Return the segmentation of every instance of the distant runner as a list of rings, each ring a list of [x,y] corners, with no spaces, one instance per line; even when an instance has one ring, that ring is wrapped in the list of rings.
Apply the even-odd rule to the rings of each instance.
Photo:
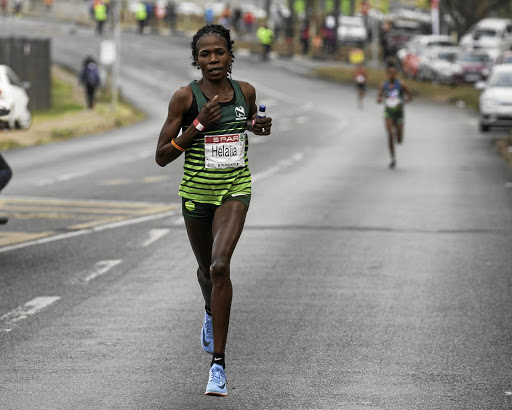
[[[361,110],[363,107],[363,100],[366,93],[366,88],[368,76],[368,73],[363,64],[358,64],[355,69],[353,73],[354,80],[358,91],[358,105]]]
[[[232,286],[230,278],[230,266],[231,258],[243,229],[251,197],[251,177],[248,166],[248,145],[246,129],[257,135],[270,135],[272,123],[271,118],[257,118],[256,91],[249,83],[231,80],[232,63],[234,59],[233,46],[229,30],[220,25],[206,25],[194,35],[191,45],[193,61],[192,65],[201,70],[202,78],[187,85],[175,92],[169,104],[168,115],[160,134],[156,154],[156,162],[161,166],[166,166],[185,152],[184,174],[179,193],[182,197],[182,210],[189,239],[198,264],[197,275],[205,303],[205,311],[201,339],[202,348],[213,356],[205,395],[227,396],[225,369],[225,350],[232,297]]]
[[[396,134],[396,140],[400,145],[403,140],[404,110],[404,103],[412,101],[412,96],[409,89],[405,83],[397,79],[397,70],[394,64],[389,63],[387,67],[387,73],[388,79],[380,86],[377,101],[379,104],[383,102],[385,107],[384,115],[386,127],[388,135],[388,142],[391,159],[390,168],[395,168],[396,162],[394,140]],[[404,93],[406,97],[404,99]]]

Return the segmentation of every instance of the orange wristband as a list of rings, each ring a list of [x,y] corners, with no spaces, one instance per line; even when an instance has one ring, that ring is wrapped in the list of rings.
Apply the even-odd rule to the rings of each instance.
[[[171,142],[172,145],[178,150],[182,152],[186,151],[184,150],[186,149],[184,149],[178,145],[175,141],[175,139],[172,139]]]

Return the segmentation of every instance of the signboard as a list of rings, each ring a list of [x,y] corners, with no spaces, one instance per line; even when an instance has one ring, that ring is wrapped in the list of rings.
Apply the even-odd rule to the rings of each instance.
[[[111,65],[115,62],[116,58],[116,50],[114,41],[110,40],[103,40],[102,42],[101,40],[100,51],[100,64],[107,66]]]

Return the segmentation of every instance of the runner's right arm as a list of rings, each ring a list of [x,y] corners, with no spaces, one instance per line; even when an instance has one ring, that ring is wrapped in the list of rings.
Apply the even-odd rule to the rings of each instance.
[[[199,132],[193,124],[178,137],[178,135],[183,125],[183,118],[191,106],[193,95],[189,85],[179,89],[173,96],[169,104],[168,115],[160,133],[156,153],[155,159],[158,165],[164,167],[180,156],[183,153],[173,145],[172,141],[184,150],[192,144],[194,138]],[[205,128],[219,120],[221,116],[221,111],[216,96],[206,104],[196,118]]]

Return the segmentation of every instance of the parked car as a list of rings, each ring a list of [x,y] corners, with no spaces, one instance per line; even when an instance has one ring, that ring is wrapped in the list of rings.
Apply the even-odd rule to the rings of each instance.
[[[408,44],[406,48],[400,50],[397,54],[403,71],[405,75],[413,78],[417,78],[422,56],[426,49],[433,47],[445,46],[446,47],[456,47],[455,43],[450,36],[442,35],[422,35],[414,37]]]
[[[30,127],[32,122],[32,116],[29,107],[29,98],[26,91],[30,88],[30,83],[21,81],[11,68],[5,65],[0,65],[0,125],[9,129],[18,128],[25,129]]]
[[[414,37],[422,34],[422,31],[420,23],[412,21],[404,20],[398,20],[392,22],[390,31],[385,35],[384,40],[384,46],[386,49],[386,55],[392,55],[396,54],[398,50],[402,48]]]
[[[480,21],[469,29],[461,39],[460,42],[461,47],[470,49],[483,48],[489,50],[496,55],[492,56],[496,58],[500,51],[508,50],[512,45],[512,19],[492,18],[485,18]]]
[[[426,50],[422,59],[421,60],[419,68],[418,78],[422,80],[430,80],[445,83],[454,83],[454,76],[463,69],[456,63],[456,61],[460,51],[457,47],[431,47]]]
[[[454,76],[455,83],[475,83],[482,80],[485,80],[489,75],[492,62],[488,52],[483,50],[476,50],[472,52],[460,53],[456,61],[456,65],[460,67],[460,68]]]
[[[338,38],[341,44],[354,44],[358,46],[363,47],[366,42],[368,37],[367,30],[365,26],[363,18],[359,16],[346,16],[344,15],[339,17]]]
[[[203,16],[204,12],[202,8],[202,7],[195,3],[191,2],[178,2],[176,9],[176,11],[178,15],[189,16]]]
[[[477,88],[484,90],[480,97],[479,101],[480,113],[480,130],[484,132],[489,130],[492,126],[508,127],[512,127],[512,64],[503,64],[495,66],[486,84],[482,82],[477,83]]]

